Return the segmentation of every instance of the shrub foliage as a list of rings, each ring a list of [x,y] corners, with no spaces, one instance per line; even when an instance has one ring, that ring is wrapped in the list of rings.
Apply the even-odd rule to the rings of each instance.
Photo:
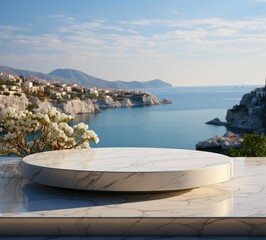
[[[244,139],[242,146],[238,149],[236,149],[232,148],[228,150],[227,155],[231,156],[232,157],[266,157],[266,137],[262,135],[256,134],[247,134]]]

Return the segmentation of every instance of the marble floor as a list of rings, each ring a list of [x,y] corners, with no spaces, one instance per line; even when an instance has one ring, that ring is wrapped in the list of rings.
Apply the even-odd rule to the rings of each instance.
[[[231,237],[224,237],[221,239],[231,239],[235,235],[241,235],[246,237],[237,237],[237,239],[263,239],[266,233],[266,158],[233,158],[234,167],[232,180],[226,182],[188,190],[160,193],[141,193],[137,194],[131,193],[105,193],[71,190],[40,185],[23,179],[21,175],[21,161],[14,158],[1,158],[0,163],[0,235],[44,235],[38,239],[60,239],[60,237],[46,237],[49,235],[53,236],[58,235],[106,235],[121,236],[117,238],[107,237],[111,239],[134,239],[133,235],[136,235],[135,239],[179,239],[175,236],[195,236],[186,239],[218,239],[212,236],[222,235]],[[12,239],[9,237],[0,237],[0,239]],[[87,239],[82,236],[75,239]],[[148,237],[149,235],[158,237]],[[205,236],[200,238],[196,236]]]

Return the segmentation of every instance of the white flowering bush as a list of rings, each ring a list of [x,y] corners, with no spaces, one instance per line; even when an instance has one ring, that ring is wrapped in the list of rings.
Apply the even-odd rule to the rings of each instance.
[[[78,148],[89,148],[89,142],[93,142],[98,143],[99,141],[98,137],[95,132],[89,129],[88,124],[80,123],[72,127],[67,123],[71,121],[72,116],[60,112],[52,107],[44,108],[35,113],[33,113],[27,110],[19,111],[11,108],[5,109],[0,112],[0,154],[14,154],[22,157],[38,152],[53,150],[58,150]]]

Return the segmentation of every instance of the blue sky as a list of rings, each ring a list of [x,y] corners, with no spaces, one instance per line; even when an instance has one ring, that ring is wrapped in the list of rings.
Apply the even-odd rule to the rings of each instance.
[[[43,1],[31,0],[1,0],[0,29],[0,64],[12,67],[44,72],[49,72],[57,68],[71,68],[80,70],[94,76],[109,80],[137,80],[144,81],[158,78],[169,82],[176,86],[201,85],[230,85],[263,84],[266,73],[266,0],[128,0],[47,0]]]

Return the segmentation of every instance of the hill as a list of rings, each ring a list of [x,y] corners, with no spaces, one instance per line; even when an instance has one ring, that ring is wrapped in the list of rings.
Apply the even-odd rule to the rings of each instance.
[[[101,79],[87,74],[78,70],[68,69],[57,69],[49,73],[49,75],[56,76],[59,78],[65,79],[64,80],[64,82],[71,83],[76,83],[83,86],[89,86],[101,88],[119,88],[119,86],[113,82]]]
[[[26,70],[21,69],[17,69],[5,66],[0,66],[0,72],[5,73],[11,74],[14,75],[19,76],[21,75],[27,78],[35,77],[43,79],[50,81],[58,81],[65,80],[57,76],[53,76],[52,74],[48,74],[37,72]]]
[[[68,69],[57,69],[48,74],[62,78],[63,78],[72,83],[77,83],[84,86],[92,86],[102,88],[128,89],[154,88],[171,87],[172,87],[172,85],[168,83],[158,79],[145,82],[135,81],[128,82],[124,81],[110,81],[101,79],[87,74],[78,70]]]
[[[172,87],[172,85],[164,81],[158,79],[145,82],[135,81],[128,82],[126,81],[110,81],[98,78],[87,74],[78,70],[70,69],[57,69],[47,74],[43,73],[26,70],[12,68],[5,66],[0,66],[0,72],[7,73],[18,76],[22,75],[25,77],[35,77],[43,79],[50,81],[58,81],[68,83],[76,83],[83,86],[86,86],[102,88],[125,89],[136,89],[151,88],[155,88]]]

